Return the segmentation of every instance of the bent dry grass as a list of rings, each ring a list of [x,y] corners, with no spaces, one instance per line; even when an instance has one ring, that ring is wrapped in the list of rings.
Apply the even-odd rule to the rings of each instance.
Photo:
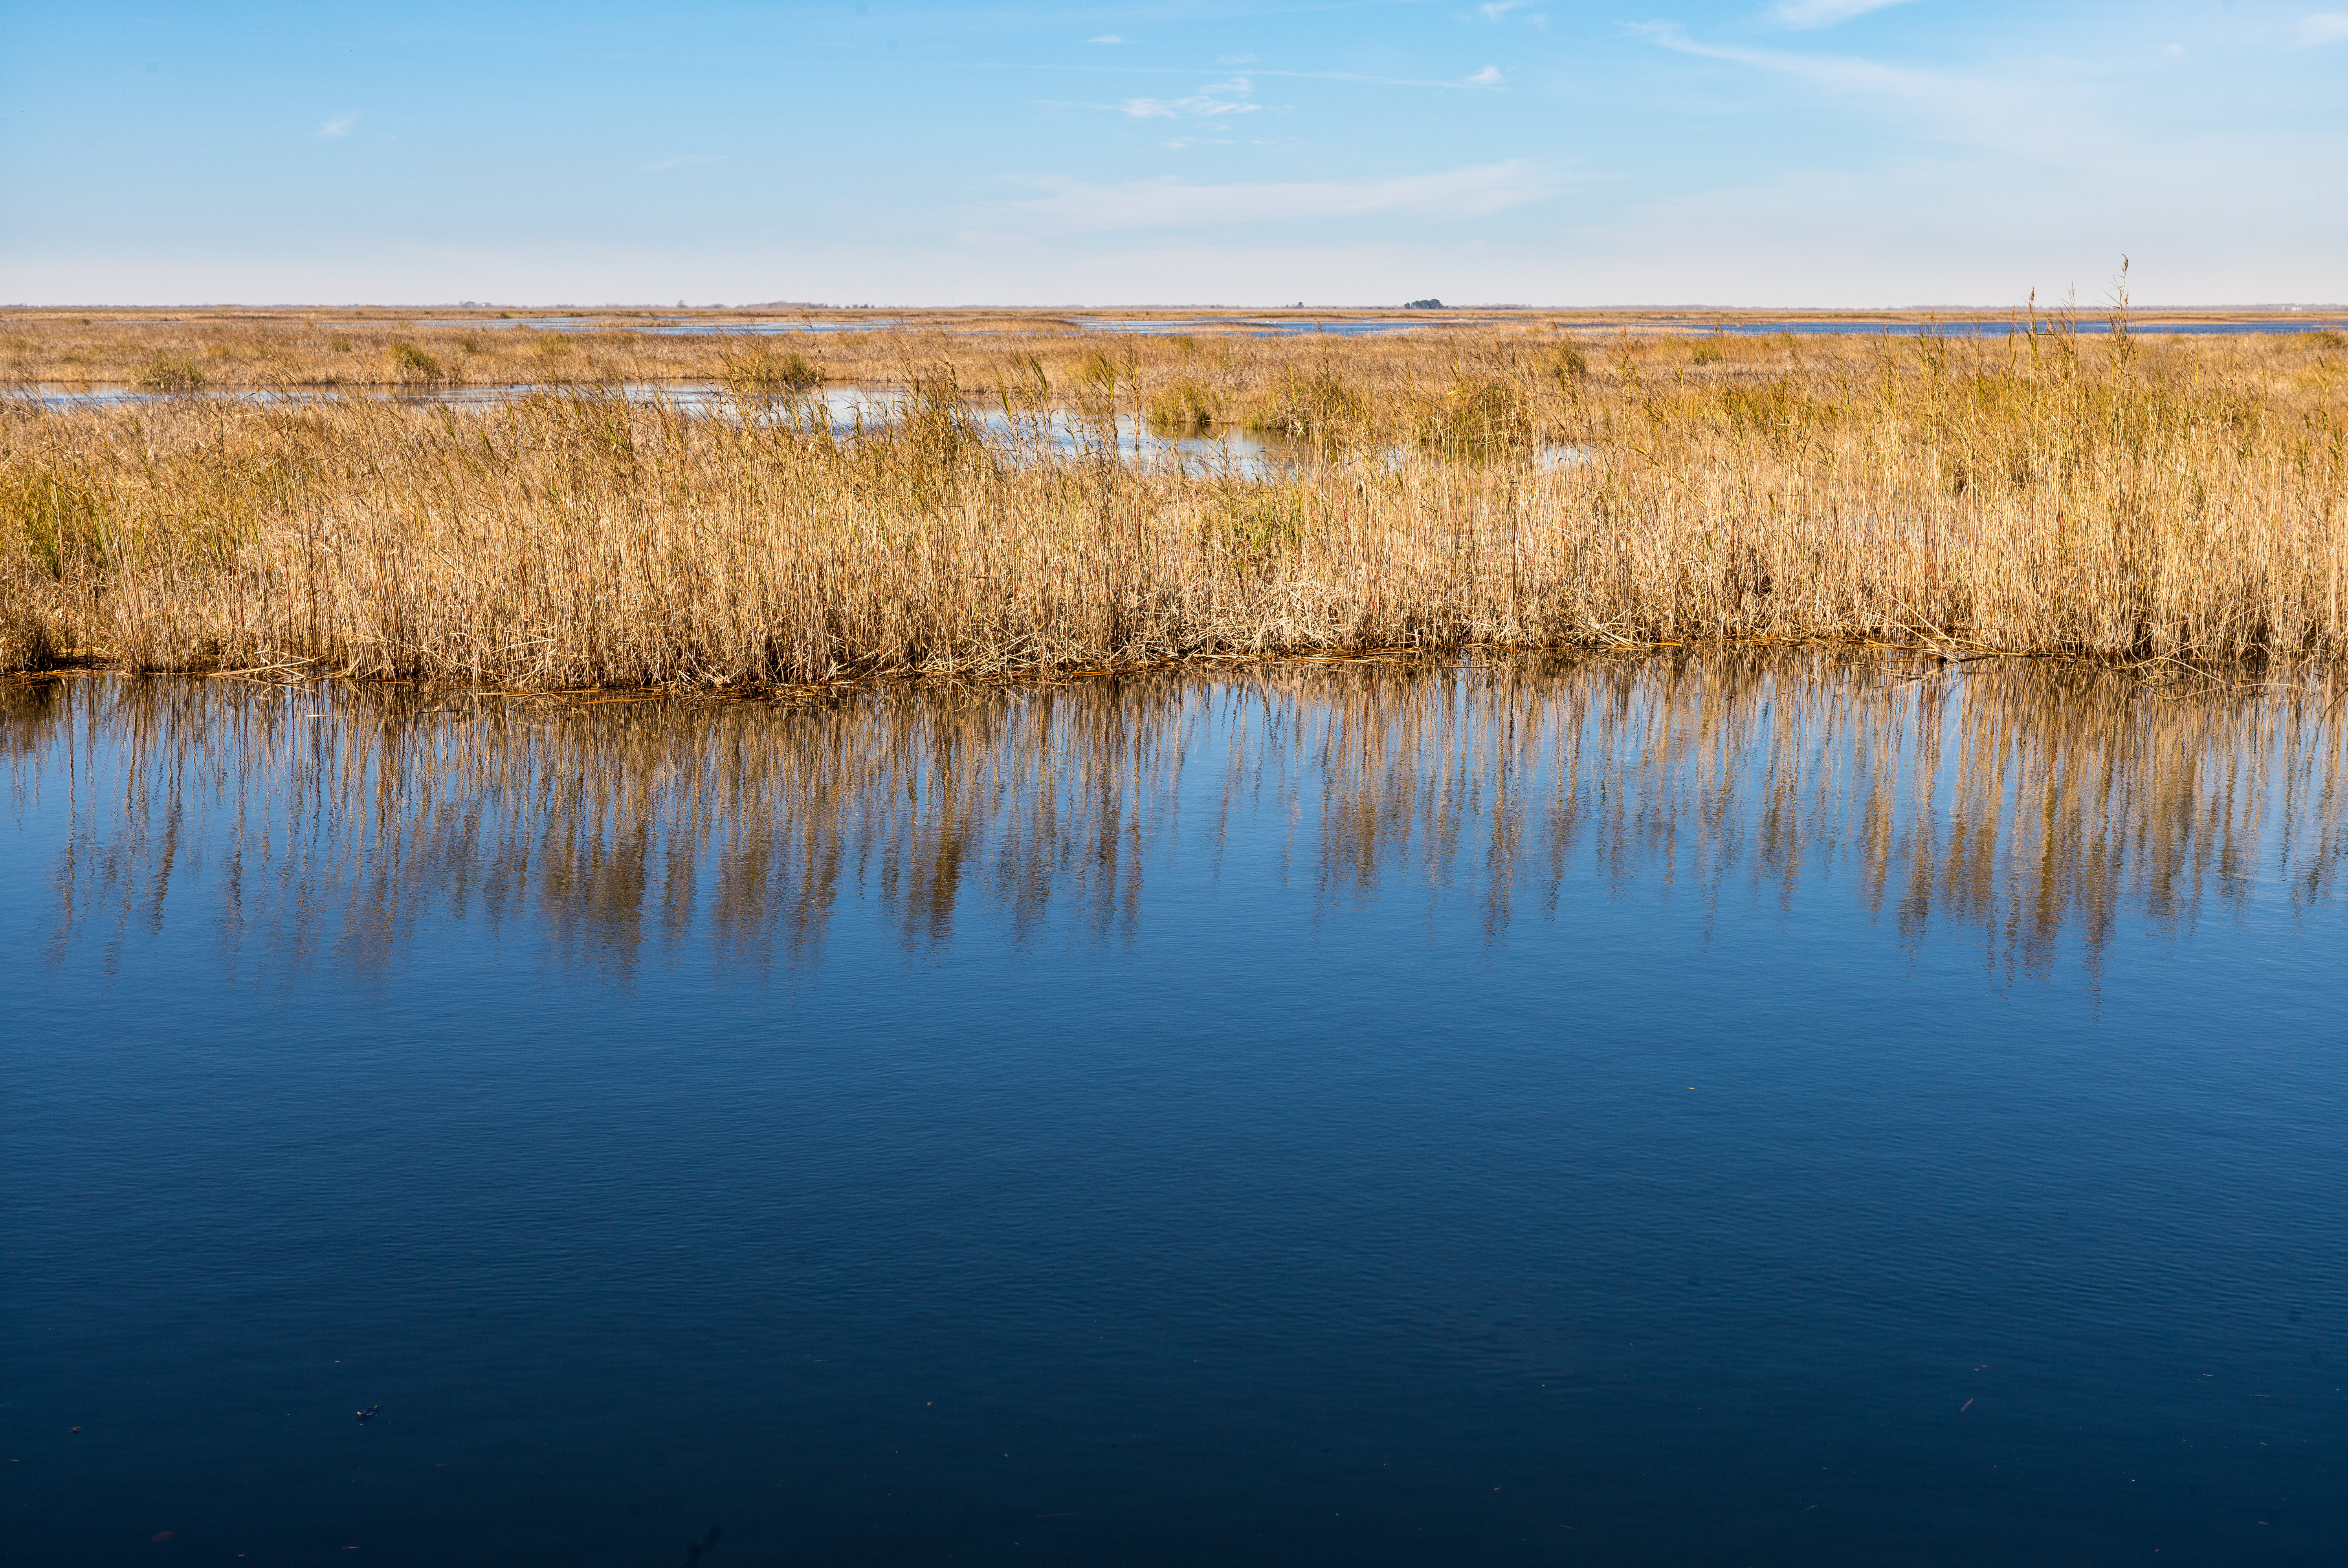
[[[417,407],[357,398],[291,406],[179,395],[136,407],[56,410],[21,399],[0,411],[0,659],[20,669],[73,652],[146,670],[283,668],[520,687],[813,682],[927,673],[985,675],[1334,650],[1838,640],[2193,665],[2336,658],[2348,650],[2348,354],[2319,337],[2189,343],[2040,333],[2006,342],[1575,341],[1530,331],[1336,343],[906,339],[890,344],[908,412],[843,436],[799,392],[842,374],[870,344],[792,353],[717,344],[738,403],[716,418],[628,399],[588,378],[489,408]],[[1017,435],[1054,405],[1101,422],[1137,415],[1183,434],[1242,426],[1291,439],[1307,458],[1272,477],[1143,468]],[[319,349],[421,381],[470,377],[462,343],[405,338]],[[499,354],[597,362],[598,343],[506,332]],[[991,440],[973,412],[979,400],[1000,406],[1014,438]]]

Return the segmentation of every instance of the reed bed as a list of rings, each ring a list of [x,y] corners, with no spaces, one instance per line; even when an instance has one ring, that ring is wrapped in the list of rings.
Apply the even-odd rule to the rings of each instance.
[[[1076,319],[1034,312],[932,311],[888,313],[889,328],[864,328],[864,312],[451,312],[425,313],[373,310],[0,311],[0,381],[59,388],[130,387],[152,393],[284,393],[339,387],[406,390],[632,382],[736,385],[753,391],[805,384],[810,375],[837,382],[901,384],[921,366],[950,356],[979,384],[1045,372],[1055,384],[1072,388],[1115,374],[1176,393],[1184,382],[1221,402],[1233,390],[1258,391],[1325,354],[1341,355],[1349,382],[1370,395],[1437,373],[1454,358],[1479,359],[1499,345],[1604,344],[1607,363],[1623,353],[1664,368],[1713,367],[1728,375],[1832,360],[1890,325],[1929,326],[1933,319],[1912,313],[1813,323],[1848,327],[1849,339],[1741,337],[1706,333],[1684,313],[1514,313],[1502,323],[1461,330],[1442,314],[1354,312],[1326,317],[1328,326],[1406,319],[1428,331],[1362,338],[1244,336],[1252,318],[1227,313],[1179,318],[1174,335],[1130,335],[1080,329]],[[2285,347],[2348,349],[2348,338],[2332,327],[2295,333],[2287,317],[2268,321]],[[1952,335],[2013,324],[2011,318],[1986,315],[1939,323]],[[753,331],[787,323],[821,329],[767,336]],[[1292,328],[1320,326],[1323,318],[1278,312]],[[2131,316],[2139,337],[2157,337],[2159,323]],[[2043,320],[2056,333],[2078,319],[2067,311]]]
[[[901,333],[886,342],[907,415],[842,433],[808,395],[842,367],[767,344],[726,344],[740,397],[715,415],[621,396],[613,369],[483,409],[354,398],[278,405],[183,395],[130,406],[57,410],[20,397],[0,409],[0,664],[22,669],[76,655],[143,670],[282,669],[520,688],[808,683],[922,674],[983,676],[1324,651],[1827,641],[2200,666],[2337,658],[2348,648],[2348,348],[2319,336],[2203,342],[2086,339],[2059,328],[2003,342],[1588,341],[1536,330],[1374,341],[1002,341]],[[1252,430],[1293,459],[1272,474],[1124,462],[1113,433],[1119,415],[1175,435]],[[1073,450],[1043,438],[1053,409],[1097,432]]]

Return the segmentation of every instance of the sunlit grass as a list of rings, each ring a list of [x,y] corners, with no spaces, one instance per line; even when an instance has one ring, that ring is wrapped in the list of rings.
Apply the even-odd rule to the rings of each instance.
[[[298,328],[269,353],[221,360],[242,375],[380,364],[386,379],[561,384],[502,407],[452,410],[349,399],[299,405],[180,396],[136,407],[57,411],[18,401],[0,413],[0,655],[17,667],[75,652],[151,669],[276,667],[521,686],[807,682],[921,673],[987,674],[1333,649],[1847,641],[2198,665],[2341,657],[2348,554],[2348,353],[2322,337],[2106,343],[2055,331],[2004,342],[1734,339],[1576,341],[1537,331],[1354,342],[1189,342],[844,334],[808,350],[589,334],[565,343],[558,376],[540,353],[554,333],[450,334]],[[1243,429],[1287,443],[1296,463],[1272,476],[1140,468],[1015,434],[1055,405],[1107,432],[1121,417],[1183,436]],[[689,356],[743,395],[733,416],[703,417],[618,396],[630,355]],[[907,413],[841,436],[803,395],[826,379],[895,385]],[[984,434],[982,404],[1013,420],[1012,441]]]

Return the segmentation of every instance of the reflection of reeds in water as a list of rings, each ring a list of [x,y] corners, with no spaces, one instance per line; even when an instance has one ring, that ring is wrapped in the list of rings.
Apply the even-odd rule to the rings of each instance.
[[[1170,676],[931,697],[868,697],[811,711],[434,701],[395,690],[275,691],[182,682],[10,687],[3,738],[19,794],[67,797],[71,825],[57,869],[62,942],[73,947],[162,920],[167,890],[198,872],[216,893],[232,944],[380,961],[427,917],[533,924],[558,951],[624,968],[647,951],[708,947],[738,965],[811,961],[843,902],[870,899],[914,950],[953,940],[960,917],[987,911],[1023,941],[1053,926],[1128,940],[1146,925],[1145,876],[1169,855],[1224,856],[1241,842],[1309,866],[1327,917],[1370,896],[1468,899],[1496,939],[1524,912],[1550,913],[1576,884],[1792,900],[1805,878],[1853,886],[1910,941],[1936,918],[1975,929],[2006,969],[2043,972],[2069,939],[2092,966],[2124,917],[2187,930],[2212,908],[2240,909],[2256,884],[2300,906],[2331,897],[2343,851],[2342,739],[2326,687],[2178,694],[2105,674],[2037,667],[1912,668],[1785,654],[1560,661],[1483,661],[1431,668],[1276,666],[1221,682]]]
[[[1406,863],[1428,886],[1477,885],[1494,936],[1528,895],[1548,912],[1575,876],[1689,886],[1709,902],[1739,883],[1789,901],[1805,875],[1846,877],[1914,938],[1935,914],[1977,927],[2006,964],[2043,969],[2066,930],[2097,954],[2127,908],[2167,927],[2190,927],[2209,898],[2237,906],[2258,877],[2282,881],[2300,901],[2329,897],[2342,847],[2341,733],[2310,688],[2258,696],[2168,694],[2106,673],[2032,666],[1903,675],[1832,661],[1717,654],[1661,661],[1479,665],[1457,685],[1416,679],[1321,692],[1310,772],[1323,804],[1319,865],[1328,889],[1390,887]]]

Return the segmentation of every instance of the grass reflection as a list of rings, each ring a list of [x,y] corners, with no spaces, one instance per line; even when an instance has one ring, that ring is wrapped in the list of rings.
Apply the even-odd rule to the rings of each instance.
[[[1148,879],[1169,857],[1273,854],[1330,918],[1371,897],[1469,903],[1493,942],[1581,886],[1793,901],[1807,880],[1854,890],[1903,941],[1954,921],[2007,973],[2044,973],[2070,944],[2091,968],[2126,918],[2183,932],[2264,892],[2301,908],[2333,897],[2343,844],[2338,694],[2326,676],[2253,689],[2153,685],[2104,670],[2040,661],[1946,664],[1819,654],[1716,652],[1679,657],[1267,664],[1213,680],[1181,674],[854,697],[801,709],[646,700],[448,697],[400,688],[105,678],[0,683],[0,741],[19,804],[63,814],[55,871],[57,948],[109,951],[167,919],[216,918],[226,962],[382,965],[430,920],[532,926],[561,957],[623,972],[648,957],[705,947],[737,966],[812,964],[844,903],[870,899],[911,952],[942,949],[972,921],[1024,944],[1057,927],[1092,939],[1131,941],[1149,926]]]

